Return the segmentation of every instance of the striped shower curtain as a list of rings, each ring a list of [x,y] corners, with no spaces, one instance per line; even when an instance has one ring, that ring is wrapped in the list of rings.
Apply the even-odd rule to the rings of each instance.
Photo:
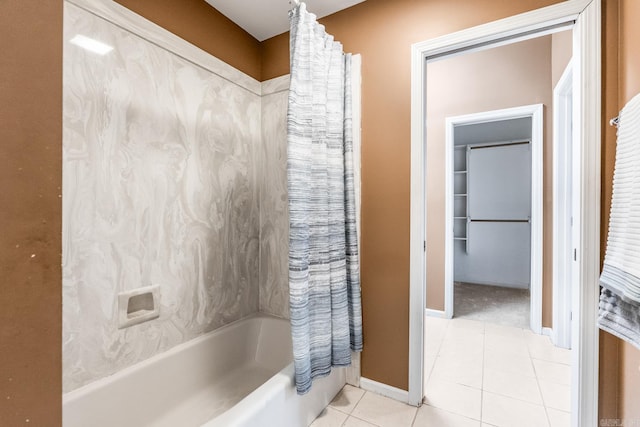
[[[341,44],[333,40],[316,21],[316,16],[308,12],[303,2],[290,12],[291,29],[290,33],[291,75],[287,119],[288,156],[287,169],[290,225],[289,236],[289,268],[290,312],[297,393],[304,394],[310,390],[312,380],[329,374],[332,366],[348,366],[351,362],[351,350],[360,351],[362,347],[361,309],[354,185],[350,81],[351,55],[343,53]]]

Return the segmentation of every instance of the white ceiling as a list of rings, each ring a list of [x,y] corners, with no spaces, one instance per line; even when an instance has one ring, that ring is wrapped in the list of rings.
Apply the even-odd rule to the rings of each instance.
[[[262,41],[289,30],[288,12],[292,7],[294,1],[286,0],[205,0],[211,5],[227,17],[233,21],[258,40]],[[318,18],[324,17],[362,2],[365,0],[306,0],[307,10],[317,15]]]

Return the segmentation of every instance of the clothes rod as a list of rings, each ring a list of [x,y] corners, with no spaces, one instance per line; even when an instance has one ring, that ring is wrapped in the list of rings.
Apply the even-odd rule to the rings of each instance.
[[[514,142],[507,142],[493,143],[474,145],[469,145],[469,149],[475,149],[494,148],[506,146],[522,145],[526,145],[530,144],[530,141],[516,141]]]
[[[479,222],[486,223],[490,222],[505,223],[528,223],[531,221],[528,219],[469,219],[470,222]]]

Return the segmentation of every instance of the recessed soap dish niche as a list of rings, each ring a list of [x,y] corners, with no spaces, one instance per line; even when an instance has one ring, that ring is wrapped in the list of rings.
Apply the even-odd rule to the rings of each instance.
[[[160,301],[160,285],[153,285],[147,287],[139,288],[119,293],[118,296],[118,325],[119,329],[129,327],[147,321],[154,319],[159,317]]]

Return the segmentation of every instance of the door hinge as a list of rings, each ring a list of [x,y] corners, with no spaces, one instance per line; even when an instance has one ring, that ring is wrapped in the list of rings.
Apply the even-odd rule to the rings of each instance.
[[[573,255],[574,261],[577,261],[577,248],[574,248]]]
[[[423,251],[426,252],[426,241],[423,241]]]

